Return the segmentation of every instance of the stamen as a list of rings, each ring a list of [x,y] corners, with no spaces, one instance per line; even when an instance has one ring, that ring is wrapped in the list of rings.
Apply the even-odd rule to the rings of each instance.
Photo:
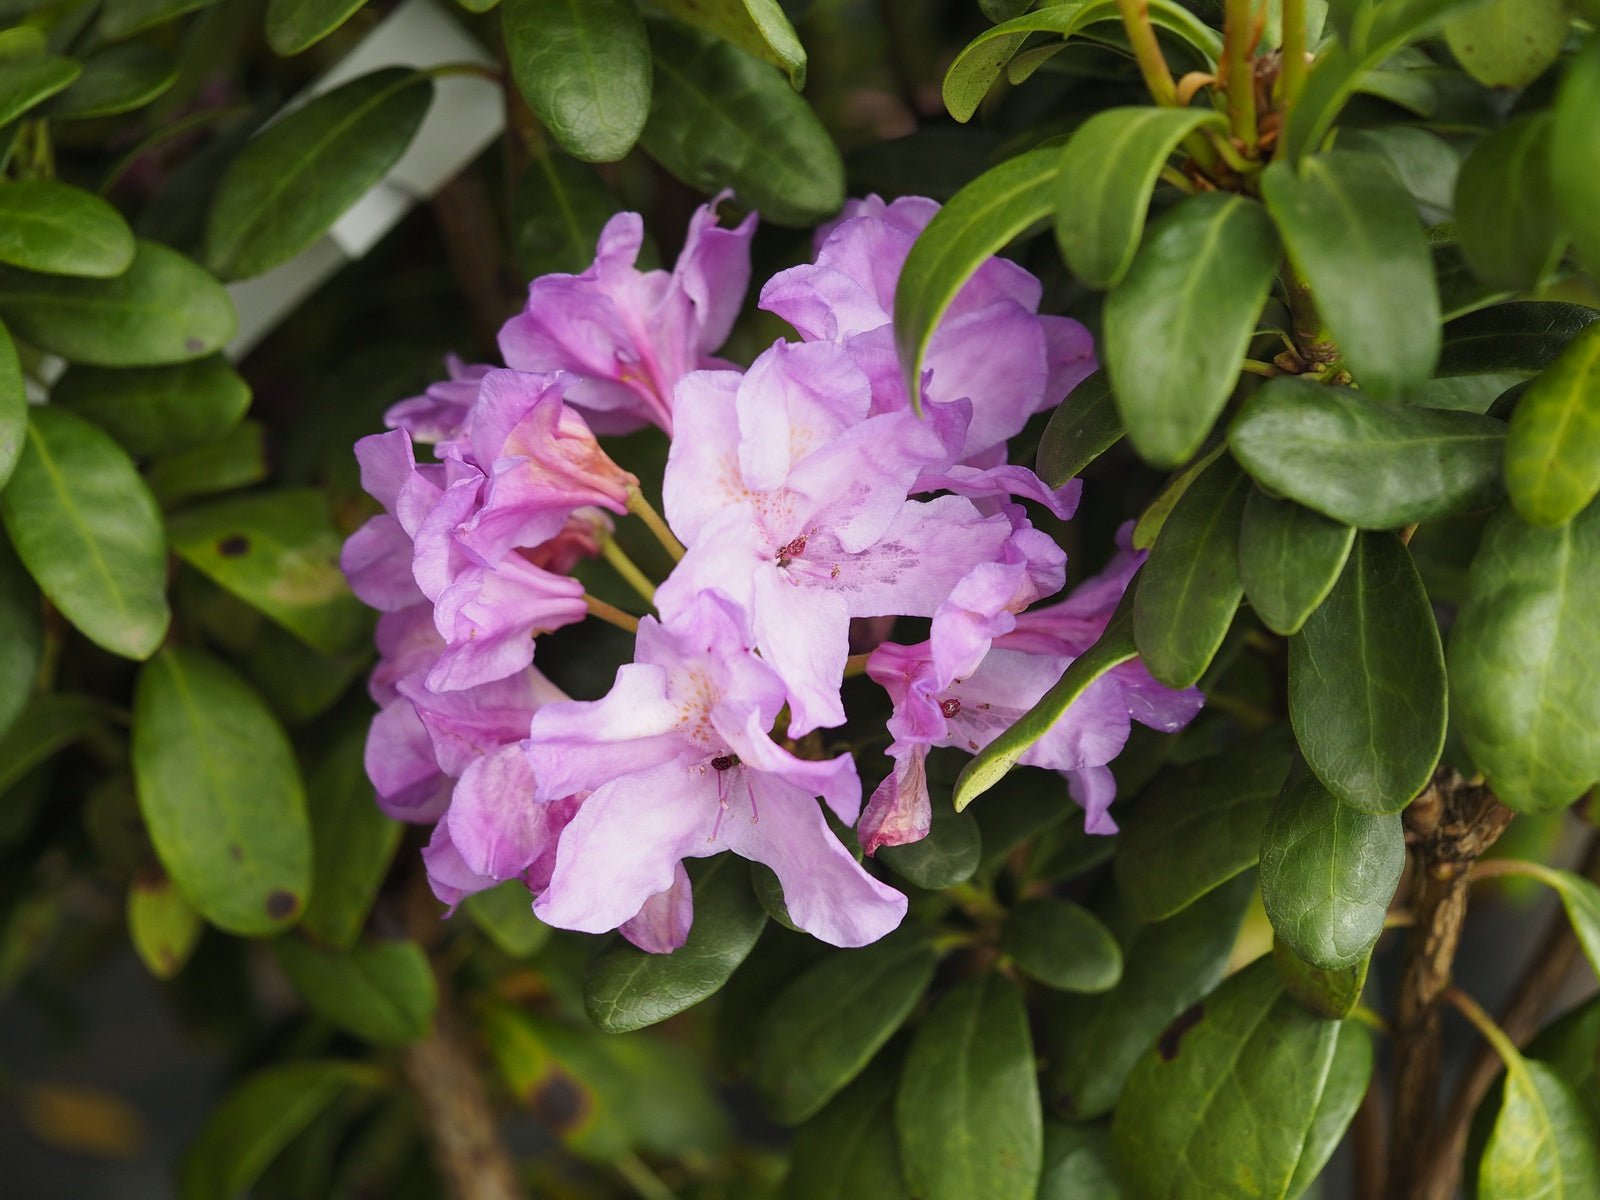
[[[789,542],[778,551],[777,564],[780,568],[787,568],[793,559],[800,557],[804,553],[809,535],[801,534]]]
[[[721,773],[741,764],[737,754],[726,754],[712,758],[711,766]]]
[[[960,700],[952,697],[942,700],[939,706],[941,712],[946,719],[953,719],[961,712],[962,704]]]

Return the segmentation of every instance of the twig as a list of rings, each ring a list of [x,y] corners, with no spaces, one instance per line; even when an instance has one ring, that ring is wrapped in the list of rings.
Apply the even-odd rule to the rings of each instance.
[[[487,348],[495,345],[500,326],[514,309],[514,303],[503,289],[501,272],[506,260],[496,221],[480,175],[469,170],[449,181],[436,194],[431,203],[441,233],[452,272],[470,304],[477,334]]]
[[[1173,76],[1161,50],[1148,14],[1148,0],[1118,0],[1118,7],[1129,42],[1139,66],[1147,88],[1153,99],[1160,105],[1173,106],[1177,103],[1177,90]]]

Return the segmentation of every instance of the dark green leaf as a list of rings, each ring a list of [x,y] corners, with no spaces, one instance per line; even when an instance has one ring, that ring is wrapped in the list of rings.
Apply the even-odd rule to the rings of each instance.
[[[1523,88],[1535,80],[1557,60],[1571,23],[1566,0],[1490,0],[1476,4],[1450,19],[1444,26],[1445,40],[1457,62],[1475,80],[1491,88]]]
[[[263,425],[246,419],[216,440],[154,457],[146,466],[145,475],[151,490],[163,507],[169,509],[190,498],[239,488],[264,480],[267,475]]]
[[[289,56],[302,52],[331,34],[364,6],[366,0],[269,0],[265,20],[266,35],[270,46],[278,55]]]
[[[956,813],[943,804],[936,805],[929,834],[919,841],[897,846],[884,846],[875,856],[897,874],[917,887],[936,890],[956,885],[969,879],[977,869],[982,852],[982,839],[977,823],[970,815]]]
[[[1600,674],[1593,670],[1600,638],[1600,619],[1593,598],[1600,593],[1600,505],[1592,505],[1566,526],[1547,530],[1528,526],[1507,506],[1490,519],[1471,569],[1470,590],[1450,636],[1449,674],[1454,710],[1467,751],[1505,804],[1520,811],[1544,811],[1568,805],[1600,777]]]
[[[0,190],[0,261],[37,272],[81,276],[112,277],[126,270],[133,260],[135,244],[132,232],[117,210],[94,194],[52,180],[10,182]]]
[[[251,401],[250,388],[220,355],[185,364],[133,369],[74,367],[52,388],[51,403],[68,408],[109,432],[131,454],[140,457],[197,446],[221,438],[241,420]]]
[[[1551,154],[1549,167],[1551,184],[1565,224],[1571,234],[1580,259],[1591,273],[1600,272],[1600,174],[1595,165],[1600,162],[1600,123],[1594,120],[1595,111],[1600,111],[1600,39],[1591,37],[1583,50],[1571,59],[1556,101],[1551,146],[1559,151]]]
[[[1532,375],[1541,371],[1556,359],[1562,349],[1578,332],[1600,317],[1600,312],[1586,306],[1553,301],[1513,302],[1476,311],[1451,321],[1444,329],[1438,375],[1449,376],[1510,372]]]
[[[1140,656],[1155,678],[1172,687],[1188,687],[1198,681],[1220,646],[1243,594],[1238,569],[1238,535],[1250,482],[1229,457],[1223,455],[1198,476],[1173,508],[1134,587],[1133,634]]]
[[[331,654],[348,647],[367,630],[366,609],[355,600],[338,565],[341,538],[331,524],[322,492],[297,488],[227,499],[174,516],[167,525],[174,551],[180,558],[318,650]]]
[[[156,504],[124,453],[104,434],[71,414],[46,406],[32,409],[26,445],[6,490],[0,494],[0,516],[18,554],[42,590],[70,621],[96,644],[127,658],[145,659],[162,643],[170,617],[165,595],[166,547]]]
[[[1077,993],[1102,993],[1115,986],[1122,976],[1122,954],[1119,945],[1106,927],[1088,911],[1069,901],[1048,897],[1025,901],[1010,910],[1001,934],[1000,946],[1027,975],[1055,989]]]
[[[1060,487],[1122,438],[1126,432],[1103,371],[1096,371],[1077,385],[1053,413],[1040,440],[1035,469],[1051,487]]]
[[[1370,399],[1351,389],[1325,387],[1302,379],[1272,379],[1243,405],[1230,427],[1229,444],[1240,463],[1263,485],[1335,520],[1368,529],[1387,529],[1490,505],[1500,496],[1505,423],[1487,417],[1390,404]]]
[[[790,1171],[783,1190],[784,1200],[844,1200],[852,1196],[869,1196],[876,1200],[910,1200],[902,1172],[893,1126],[893,1099],[898,1073],[889,1063],[876,1063],[816,1115],[797,1130],[790,1156]]]
[[[1339,1023],[1336,1045],[1320,1101],[1297,1166],[1286,1193],[1290,1200],[1303,1194],[1319,1176],[1342,1140],[1368,1089],[1374,1066],[1374,1050],[1371,1035],[1359,1020],[1344,1020]]]
[[[1223,115],[1207,108],[1128,107],[1103,110],[1084,122],[1061,151],[1053,191],[1057,239],[1069,269],[1091,287],[1106,288],[1118,282],[1129,269],[1138,248],[1151,196],[1162,168],[1184,138],[1207,125],[1225,126]]]
[[[1038,1200],[1123,1200],[1124,1195],[1115,1175],[1109,1129],[1100,1124],[1074,1125],[1046,1117],[1044,1125],[1043,1173],[1038,1193]]]
[[[162,95],[178,80],[178,63],[162,51],[144,45],[124,45],[103,50],[86,60],[82,74],[49,108],[51,119],[84,119],[118,114],[142,107]]]
[[[1600,974],[1600,886],[1573,872],[1550,868],[1538,863],[1523,862],[1520,871],[1539,880],[1555,890],[1560,898],[1576,938],[1597,974]]]
[[[1600,1128],[1600,994],[1573,1007],[1542,1029],[1526,1048],[1527,1056],[1547,1063],[1569,1084],[1584,1103],[1594,1122],[1593,1127]]]
[[[1590,325],[1576,335],[1553,364],[1537,377],[1518,401],[1508,431],[1505,462],[1506,483],[1512,503],[1523,518],[1536,525],[1557,526],[1571,520],[1600,493],[1600,325]]]
[[[552,928],[543,924],[532,912],[532,897],[526,884],[516,878],[499,885],[466,897],[462,906],[474,923],[504,954],[517,959],[528,959],[547,942]]]
[[[1126,276],[1110,290],[1104,305],[1104,356],[1119,414],[1137,451],[1153,465],[1172,468],[1196,454],[1235,387],[1242,361],[1278,266],[1279,249],[1272,223],[1258,203],[1236,195],[1214,192],[1188,197],[1151,227]]]
[[[922,996],[932,978],[936,959],[925,938],[904,932],[864,948],[831,953],[787,986],[762,1020],[757,1035],[753,1079],[767,1107],[778,1120],[792,1124],[808,1119],[850,1082],[902,1024]]]
[[[36,105],[67,87],[80,76],[83,67],[76,60],[58,55],[41,55],[6,64],[4,74],[0,81],[0,127],[7,125]]]
[[[639,139],[651,109],[652,77],[650,46],[638,8],[628,0],[505,0],[501,7],[504,36],[513,78],[534,113],[566,151],[587,162],[607,162],[622,159]]]
[[[1042,1169],[1042,1120],[1033,1049],[1022,996],[1011,981],[996,974],[963,979],[935,1005],[913,1039],[896,1097],[895,1122],[905,1172],[913,1193],[928,1200],[1034,1200]]]
[[[28,421],[28,408],[25,383],[16,349],[4,325],[0,325],[0,489],[4,488],[12,473],[22,452],[26,438]]]
[[[27,706],[35,688],[42,654],[43,624],[39,594],[8,542],[0,537],[0,646],[8,647],[6,654],[0,656],[0,735],[4,734]]]
[[[1291,776],[1269,818],[1262,838],[1260,875],[1263,904],[1278,936],[1298,957],[1323,970],[1339,970],[1364,960],[1377,940],[1405,863],[1404,834],[1398,814],[1371,814],[1340,803],[1310,772],[1300,768]]]
[[[34,698],[0,735],[0,793],[6,792],[35,767],[66,747],[87,736],[105,720],[107,713],[103,704],[89,697],[67,694],[50,694]]]
[[[141,810],[162,863],[188,900],[214,925],[243,937],[275,933],[300,916],[311,881],[311,837],[301,782],[287,737],[259,697],[228,668],[193,649],[167,649],[141,670],[135,696],[132,753]]]
[[[145,29],[174,19],[179,16],[214,4],[217,0],[107,0],[101,10],[96,32],[102,38],[108,41],[116,41]]]
[[[1135,920],[1148,921],[1164,919],[1255,864],[1260,853],[1262,829],[1290,766],[1293,751],[1287,738],[1275,732],[1245,742],[1217,756],[1163,772],[1126,812],[1117,841],[1115,872],[1119,893]]]
[[[806,80],[807,55],[778,0],[658,0],[658,6],[677,19],[706,31],[785,71],[795,91],[803,90]]]
[[[1241,581],[1247,601],[1266,626],[1285,637],[1298,631],[1309,616],[1326,599],[1343,567],[1355,537],[1355,529],[1331,520],[1292,501],[1275,499],[1259,488],[1253,488],[1246,502],[1241,524],[1239,550]]]
[[[291,935],[274,942],[275,957],[292,985],[315,1013],[337,1027],[360,1038],[382,1044],[402,1044],[423,1038],[431,1027],[438,998],[435,979],[426,955],[414,941],[385,940],[359,945],[346,952],[323,950]]]
[[[1359,1002],[1366,982],[1371,959],[1363,957],[1350,966],[1330,970],[1318,967],[1304,960],[1284,943],[1281,938],[1274,938],[1273,961],[1285,988],[1307,1011],[1326,1019],[1343,1019],[1353,1011]]]
[[[1340,801],[1369,813],[1397,813],[1427,784],[1442,752],[1447,720],[1447,687],[1443,651],[1431,604],[1407,549],[1395,534],[1369,531],[1357,538],[1335,588],[1289,644],[1289,712],[1298,742],[1311,770]]]
[[[163,872],[136,875],[130,888],[127,904],[127,915],[130,937],[135,950],[148,970],[159,979],[170,979],[182,969],[197,943],[203,927],[200,917],[178,891],[173,883]]]
[[[1169,1026],[1131,1074],[1113,1120],[1114,1151],[1123,1181],[1138,1195],[1223,1198],[1284,1195],[1294,1176],[1329,1075],[1339,1031],[1338,1024],[1312,1016],[1285,992],[1270,961],[1263,959],[1235,975]]]
[[[767,917],[753,896],[742,861],[723,855],[698,872],[693,885],[695,917],[685,944],[670,955],[650,954],[619,942],[592,962],[584,984],[585,1009],[597,1026],[611,1032],[622,1032],[657,1023],[690,1007],[718,991],[753,948]]]
[[[1131,538],[1135,550],[1148,550],[1155,542],[1177,502],[1201,474],[1227,451],[1226,442],[1220,442],[1170,478],[1136,521]]]
[[[1443,319],[1447,322],[1508,298],[1511,292],[1484,283],[1468,263],[1459,246],[1449,238],[1442,240],[1436,237],[1431,246],[1436,282],[1439,292]],[[1412,402],[1428,404],[1428,400],[1418,400],[1417,396],[1441,385],[1449,385],[1451,376],[1432,379],[1407,397]],[[1434,407],[1462,408],[1461,405],[1439,404]],[[1450,352],[1447,346],[1442,354]]]
[[[963,48],[946,71],[941,87],[945,108],[959,122],[969,121],[1007,66],[1032,34],[1051,33],[1067,38],[1080,27],[1092,11],[1105,6],[1089,0],[1071,0],[1066,3],[1051,3],[1036,11],[1013,14],[979,35]]]
[[[1600,1146],[1582,1101],[1556,1072],[1544,1063],[1521,1058],[1508,1043],[1499,1048],[1506,1060],[1507,1071],[1503,1101],[1478,1171],[1479,1200],[1527,1200],[1531,1197],[1580,1197],[1600,1194]]]
[[[940,319],[969,279],[989,257],[1051,211],[1059,149],[1045,146],[1004,162],[966,185],[937,213],[912,247],[896,287],[894,321],[896,348],[914,405],[920,403],[922,358]]]
[[[576,274],[586,269],[594,259],[596,246],[606,221],[622,206],[592,168],[555,151],[536,154],[517,187],[513,202],[513,230],[515,254],[523,273],[531,278],[554,272]]]
[[[1476,273],[1487,283],[1508,291],[1534,290],[1558,263],[1565,241],[1550,180],[1552,118],[1547,112],[1524,117],[1487,136],[1471,153],[1462,167],[1455,191],[1457,229],[1461,248]]]
[[[307,777],[307,800],[313,847],[313,883],[301,927],[323,944],[340,949],[350,948],[359,937],[399,843],[403,826],[380,811],[364,768],[365,728],[354,727],[343,734]]]
[[[1390,126],[1373,129],[1340,130],[1340,148],[1369,152],[1384,160],[1413,201],[1423,225],[1436,227],[1453,216],[1455,184],[1462,166],[1462,152],[1440,136],[1412,126]],[[1403,79],[1418,73],[1387,72],[1388,77]],[[1368,78],[1374,81],[1381,76],[1375,75]]]
[[[1262,194],[1280,230],[1289,257],[1301,278],[1310,286],[1318,309],[1351,372],[1365,390],[1391,397],[1430,378],[1438,358],[1440,311],[1429,251],[1408,196],[1383,161],[1363,153],[1333,152],[1309,158],[1297,171],[1286,162],[1275,162],[1262,174]],[[1341,231],[1337,240],[1325,236],[1330,227]]]

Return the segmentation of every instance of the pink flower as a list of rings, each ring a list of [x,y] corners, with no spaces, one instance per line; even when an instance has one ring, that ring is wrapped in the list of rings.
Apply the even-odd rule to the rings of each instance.
[[[398,402],[384,413],[384,422],[389,428],[406,431],[414,442],[428,444],[448,441],[459,437],[466,425],[471,409],[477,398],[479,382],[492,368],[486,365],[464,363],[457,355],[445,356],[449,379],[429,385],[424,394]]]

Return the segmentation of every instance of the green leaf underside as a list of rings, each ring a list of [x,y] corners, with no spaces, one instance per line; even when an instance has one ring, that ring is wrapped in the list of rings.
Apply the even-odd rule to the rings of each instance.
[[[1600,1145],[1582,1102],[1560,1076],[1546,1064],[1518,1056],[1508,1061],[1503,1101],[1478,1170],[1478,1196],[1483,1200],[1571,1200],[1600,1194]]]
[[[1266,626],[1285,637],[1298,631],[1332,589],[1343,568],[1356,535],[1354,528],[1331,520],[1291,500],[1275,499],[1257,486],[1247,498],[1241,524],[1239,550],[1241,581],[1247,601]]]
[[[785,71],[794,89],[799,92],[806,84],[807,54],[778,0],[657,0],[658,6],[676,18],[729,42],[747,53]]]
[[[1539,880],[1557,892],[1577,940],[1592,968],[1600,975],[1600,886],[1576,872],[1551,868],[1538,863],[1527,862],[1522,864],[1522,872]]]
[[[1340,1020],[1350,1015],[1360,1001],[1366,982],[1370,960],[1363,957],[1345,968],[1323,969],[1301,958],[1280,938],[1274,938],[1272,954],[1274,965],[1286,989],[1303,1008],[1317,1016],[1333,1020]]]
[[[1109,930],[1088,911],[1069,901],[1053,898],[1039,898],[1021,903],[1009,911],[1000,939],[1000,949],[1013,958],[1024,973],[1052,988],[1075,993],[1098,993],[1114,987],[1122,975],[1122,951]]]
[[[5,64],[4,76],[0,80],[0,127],[7,125],[24,113],[67,87],[80,76],[83,68],[76,60],[58,55],[42,55],[29,59]]]
[[[1035,468],[1049,486],[1059,488],[1122,438],[1126,432],[1104,372],[1096,371],[1077,385],[1052,414],[1040,441]]]
[[[178,62],[157,48],[140,45],[123,45],[100,51],[85,61],[82,75],[49,106],[48,113],[54,119],[86,119],[118,114],[139,108],[158,98],[176,83],[179,73]]]
[[[34,272],[91,277],[113,277],[128,269],[136,252],[134,236],[121,215],[110,204],[91,193],[53,180],[10,181],[0,191],[0,261]]]
[[[1109,1128],[1102,1124],[1076,1125],[1047,1117],[1044,1126],[1043,1170],[1037,1200],[1123,1200],[1123,1193],[1116,1177],[1113,1163]]]
[[[127,913],[130,939],[136,952],[148,970],[159,979],[169,979],[182,968],[197,943],[203,928],[200,918],[165,875],[152,877],[136,877],[129,891]]]
[[[1600,493],[1600,325],[1590,325],[1576,335],[1553,364],[1534,381],[1518,402],[1508,429],[1505,458],[1506,483],[1512,503],[1523,519],[1540,526],[1558,526],[1571,520]]]
[[[1565,242],[1550,179],[1552,118],[1546,113],[1519,119],[1483,139],[1464,162],[1454,191],[1457,232],[1461,248],[1476,274],[1487,283],[1507,291],[1533,290],[1555,266]]]
[[[1595,161],[1600,161],[1600,124],[1593,116],[1600,108],[1600,42],[1591,37],[1582,51],[1571,59],[1557,96],[1551,145],[1560,149],[1549,160],[1550,181],[1564,224],[1570,231],[1579,257],[1591,274],[1600,272],[1600,173],[1594,170]]]
[[[298,54],[328,36],[364,6],[367,0],[269,0],[265,18],[265,26],[268,42],[274,52],[282,56]]]
[[[101,10],[97,28],[99,36],[109,41],[116,41],[147,28],[172,20],[184,14],[211,6],[217,0],[108,0]]]
[[[402,1044],[418,1040],[429,1031],[437,1001],[436,983],[426,955],[416,943],[407,941],[379,941],[353,947],[348,951],[321,950],[292,935],[274,943],[277,960],[290,982],[312,1010],[333,1025],[360,1038],[380,1044]]]
[[[220,438],[238,423],[248,408],[252,396],[249,387],[220,354],[188,363],[157,367],[126,369],[73,367],[53,386],[50,403],[67,408],[104,429],[130,454],[140,457],[196,447]]]
[[[1492,88],[1522,88],[1533,82],[1557,59],[1572,22],[1565,0],[1491,0],[1470,7],[1444,24],[1445,40],[1456,60],[1477,81]]]

